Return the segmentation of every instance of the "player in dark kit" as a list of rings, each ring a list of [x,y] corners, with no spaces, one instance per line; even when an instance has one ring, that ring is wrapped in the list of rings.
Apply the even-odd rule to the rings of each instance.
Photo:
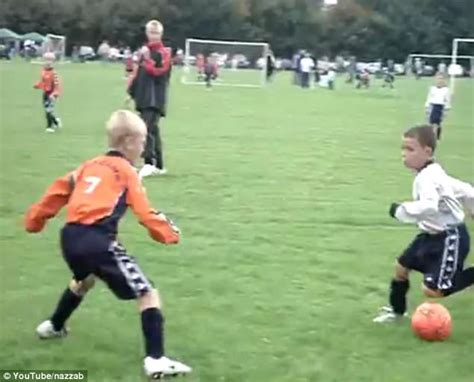
[[[392,90],[394,88],[395,74],[395,68],[394,61],[392,60],[388,60],[387,64],[387,68],[385,68],[384,73],[384,82],[382,86],[383,87],[389,86]]]
[[[417,224],[421,231],[398,259],[390,286],[389,300],[390,306],[382,308],[374,322],[393,322],[403,318],[407,309],[406,295],[409,289],[409,273],[413,270],[420,272],[424,276],[422,288],[425,295],[429,297],[445,297],[461,291],[474,284],[474,267],[465,268],[464,264],[470,250],[470,239],[465,223],[465,209],[474,218],[474,187],[448,175],[439,164],[435,162],[433,157],[437,142],[435,133],[430,125],[413,127],[404,133],[402,147],[402,155],[405,166],[417,173],[413,185],[413,201],[392,204],[389,211],[390,216],[404,223]]]
[[[356,85],[356,89],[360,89],[362,87],[369,88],[370,84],[370,74],[368,70],[366,69],[364,69],[362,70],[356,74],[357,83]]]
[[[57,215],[63,206],[67,205],[66,224],[61,231],[61,244],[63,256],[73,275],[71,282],[62,295],[52,316],[37,327],[36,332],[41,339],[61,338],[67,335],[66,321],[79,306],[89,290],[93,288],[96,278],[102,279],[120,300],[137,300],[141,318],[146,354],[144,361],[145,374],[153,378],[169,375],[186,374],[192,372],[189,367],[180,362],[174,361],[164,356],[163,319],[159,294],[134,259],[117,239],[118,223],[130,205],[142,225],[144,225],[153,239],[164,244],[176,244],[179,240],[181,231],[162,213],[155,212],[150,205],[144,189],[133,165],[142,153],[147,131],[144,122],[135,114],[124,109],[113,113],[107,124],[107,132],[110,151],[84,163],[75,170],[56,180],[48,189],[39,202],[30,207],[25,217],[25,227],[27,231],[33,233],[42,231],[48,220]]]
[[[146,26],[146,31],[148,42],[141,50],[141,54],[136,72],[130,83],[128,92],[135,102],[135,107],[146,124],[148,132],[144,156],[144,165],[139,173],[141,178],[154,175],[163,175],[167,172],[164,166],[163,157],[163,149],[159,126],[159,118],[166,116],[167,90],[171,67],[171,50],[163,45],[162,41],[163,27],[159,21],[155,20],[150,20]]]

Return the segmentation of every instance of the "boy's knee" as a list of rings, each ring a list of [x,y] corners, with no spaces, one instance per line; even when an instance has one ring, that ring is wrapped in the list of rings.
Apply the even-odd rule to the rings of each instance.
[[[151,289],[145,293],[138,298],[139,310],[143,311],[150,308],[156,308],[161,309],[161,303],[158,292],[156,289]]]
[[[398,262],[397,262],[395,266],[395,279],[399,281],[405,281],[409,279],[409,269],[408,269],[403,266]]]
[[[84,296],[88,291],[94,287],[95,283],[95,277],[92,275],[87,276],[85,279],[80,281],[76,281],[75,279],[72,279],[69,285],[70,290],[74,293],[79,296]]]
[[[425,296],[432,298],[437,298],[444,297],[444,295],[442,291],[435,289],[433,289],[428,286],[424,284],[422,284],[422,290]]]

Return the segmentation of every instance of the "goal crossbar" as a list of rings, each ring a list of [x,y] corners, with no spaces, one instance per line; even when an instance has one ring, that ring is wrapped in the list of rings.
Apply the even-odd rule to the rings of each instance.
[[[452,55],[442,54],[410,54],[409,57],[414,57],[414,58],[418,57],[423,58],[447,58],[452,59],[453,56]],[[456,57],[460,59],[469,59],[474,58],[474,56],[462,55],[460,55]]]
[[[234,44],[232,45],[253,46],[257,46],[264,47],[268,46],[268,43],[264,42],[242,42],[238,41],[216,40],[209,40],[201,39],[189,38],[185,41],[202,43],[209,44],[216,44],[227,45]]]

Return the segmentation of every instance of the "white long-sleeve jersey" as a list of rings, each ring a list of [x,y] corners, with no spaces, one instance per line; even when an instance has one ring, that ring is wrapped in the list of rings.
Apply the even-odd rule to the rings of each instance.
[[[433,163],[428,165],[419,172],[415,178],[413,185],[413,195],[414,201],[404,202],[397,209],[394,216],[400,221],[406,223],[416,223],[421,230],[430,233],[438,233],[446,230],[453,226],[463,223],[465,217],[465,213],[463,207],[472,215],[474,215],[474,186],[449,176],[438,163]]]
[[[445,109],[450,109],[450,92],[448,87],[443,87],[431,86],[429,90],[425,105],[427,108],[431,105],[443,105]]]

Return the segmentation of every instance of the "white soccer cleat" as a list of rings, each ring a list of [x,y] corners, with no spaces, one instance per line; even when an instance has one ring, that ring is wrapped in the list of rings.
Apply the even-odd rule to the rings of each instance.
[[[139,172],[139,176],[141,179],[147,177],[155,175],[159,175],[160,171],[158,168],[150,164],[145,164],[141,169]]]
[[[167,376],[172,376],[185,375],[191,373],[192,369],[188,366],[182,363],[168,358],[163,356],[158,359],[150,357],[146,357],[144,360],[144,367],[145,373],[150,379],[155,380],[163,378]]]
[[[56,124],[58,128],[62,128],[63,126],[61,119],[58,117],[56,117]]]
[[[402,318],[408,317],[408,313],[402,314],[404,315],[397,314],[394,312],[392,307],[388,306],[381,307],[378,316],[373,319],[373,322],[378,323],[389,323],[398,322],[402,320],[404,319]]]
[[[55,131],[55,129],[53,128],[46,128],[46,132],[49,133],[54,133]]]
[[[40,339],[46,339],[61,338],[66,337],[68,333],[68,329],[65,327],[58,331],[55,330],[51,321],[52,320],[47,320],[38,325],[37,329],[36,327],[36,332]]]

